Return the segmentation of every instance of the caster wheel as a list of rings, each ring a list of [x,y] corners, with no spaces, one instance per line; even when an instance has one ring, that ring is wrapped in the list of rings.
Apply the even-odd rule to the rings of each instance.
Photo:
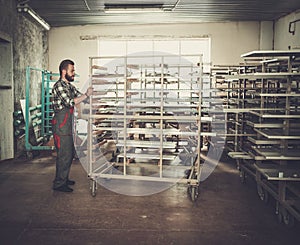
[[[27,160],[32,160],[33,158],[33,152],[29,151],[28,152],[27,150],[26,155]]]
[[[257,190],[259,197],[263,202],[268,203],[269,199],[269,194],[261,185],[257,185]]]
[[[198,198],[199,194],[198,186],[188,186],[187,192],[188,192],[189,199],[193,202],[196,202],[197,198]]]
[[[90,187],[92,197],[95,197],[96,196],[97,186],[97,182],[95,180],[91,180]]]
[[[282,223],[288,227],[290,228],[294,227],[295,223],[295,219],[294,216],[293,216],[284,208],[283,208],[282,212],[281,216],[282,214]]]
[[[246,175],[245,171],[241,170],[240,171],[240,180],[242,184],[243,182],[243,185],[246,181]]]

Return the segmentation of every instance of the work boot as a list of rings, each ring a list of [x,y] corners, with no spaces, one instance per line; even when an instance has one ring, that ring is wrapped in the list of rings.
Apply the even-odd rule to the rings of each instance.
[[[55,188],[53,188],[53,190],[63,192],[71,192],[74,190],[66,185],[63,185]]]
[[[66,184],[69,185],[75,185],[75,181],[73,180],[67,180]]]

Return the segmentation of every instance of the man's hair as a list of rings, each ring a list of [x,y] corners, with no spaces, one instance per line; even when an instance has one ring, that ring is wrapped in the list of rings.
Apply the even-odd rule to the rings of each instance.
[[[74,65],[74,62],[72,60],[68,59],[65,60],[64,60],[60,63],[59,67],[60,77],[62,76],[62,70],[67,70],[69,64],[70,65]]]

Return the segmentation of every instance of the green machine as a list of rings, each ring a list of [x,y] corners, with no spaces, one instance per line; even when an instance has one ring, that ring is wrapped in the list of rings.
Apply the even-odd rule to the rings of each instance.
[[[26,88],[25,111],[23,107],[25,126],[25,145],[26,153],[28,158],[33,158],[33,151],[48,150],[54,149],[54,146],[45,145],[49,140],[52,134],[51,123],[53,112],[51,104],[51,92],[53,84],[58,80],[59,74],[56,74],[49,71],[30,67],[28,66],[26,69]],[[40,104],[33,106],[30,105],[31,91],[31,84],[33,76],[41,78]]]
[[[52,102],[52,88],[54,84],[59,78],[59,73],[53,73],[47,70],[35,68],[28,66],[26,70],[25,100],[21,101],[22,110],[16,111],[14,113],[14,131],[15,137],[20,138],[25,137],[25,149],[27,158],[32,159],[34,155],[34,152],[45,150],[53,150],[54,148],[53,144],[49,143],[52,136],[52,125],[51,123],[53,115]],[[33,93],[37,93],[38,95],[35,101],[33,99]]]

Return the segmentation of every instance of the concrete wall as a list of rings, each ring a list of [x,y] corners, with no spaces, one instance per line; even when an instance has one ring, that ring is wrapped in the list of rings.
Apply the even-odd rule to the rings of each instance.
[[[70,58],[74,60],[76,64],[76,71],[80,76],[80,80],[84,83],[88,78],[88,57],[93,56],[97,56],[97,40],[80,40],[81,36],[123,37],[129,36],[144,37],[162,36],[169,37],[192,37],[211,36],[211,57],[213,64],[237,64],[242,61],[240,55],[246,52],[259,49],[260,43],[260,22],[226,22],[224,23],[179,24],[147,25],[114,26],[98,25],[77,26],[71,27],[52,28],[49,33],[49,71],[58,72],[58,66],[61,60],[66,58]]]
[[[25,75],[26,67],[28,66],[36,68],[45,69],[48,67],[48,46],[47,33],[41,28],[33,23],[23,16],[19,15],[15,26],[16,32],[13,37],[14,43],[13,42],[14,56],[14,67],[15,89],[15,101],[18,105],[19,100],[25,98]],[[32,73],[32,77],[33,79],[30,87],[31,93],[30,104],[33,105],[40,104],[41,77],[40,73]]]
[[[29,66],[39,68],[48,68],[48,32],[45,32],[42,27],[33,20],[24,16],[24,15],[18,13],[16,8],[17,0],[0,0],[0,35],[11,41],[13,49],[13,72],[14,94],[13,103],[14,101],[14,110],[20,110],[20,99],[25,99],[25,83],[26,79],[25,77],[26,67]],[[30,100],[32,105],[39,104],[40,102],[40,79],[36,78],[31,87],[31,93]],[[15,155],[17,156],[21,154],[24,148],[24,142],[17,140],[15,144]]]
[[[17,107],[19,100],[25,98],[25,72],[26,66],[30,66],[38,68],[48,68],[48,33],[38,24],[33,20],[26,17],[22,14],[18,14],[16,8],[16,2],[18,1],[12,0],[8,1],[4,0],[0,0],[0,32],[10,38],[13,44],[13,57],[14,65],[13,70],[14,84],[15,86],[14,101]],[[37,86],[34,85],[32,93],[33,101],[37,101],[39,97]]]
[[[293,13],[288,15],[281,18],[275,22],[274,41],[274,48],[278,50],[296,49],[300,49],[300,21],[295,24],[295,33],[293,36],[289,31],[289,23],[293,21],[298,20],[300,19],[300,8],[299,10]]]

